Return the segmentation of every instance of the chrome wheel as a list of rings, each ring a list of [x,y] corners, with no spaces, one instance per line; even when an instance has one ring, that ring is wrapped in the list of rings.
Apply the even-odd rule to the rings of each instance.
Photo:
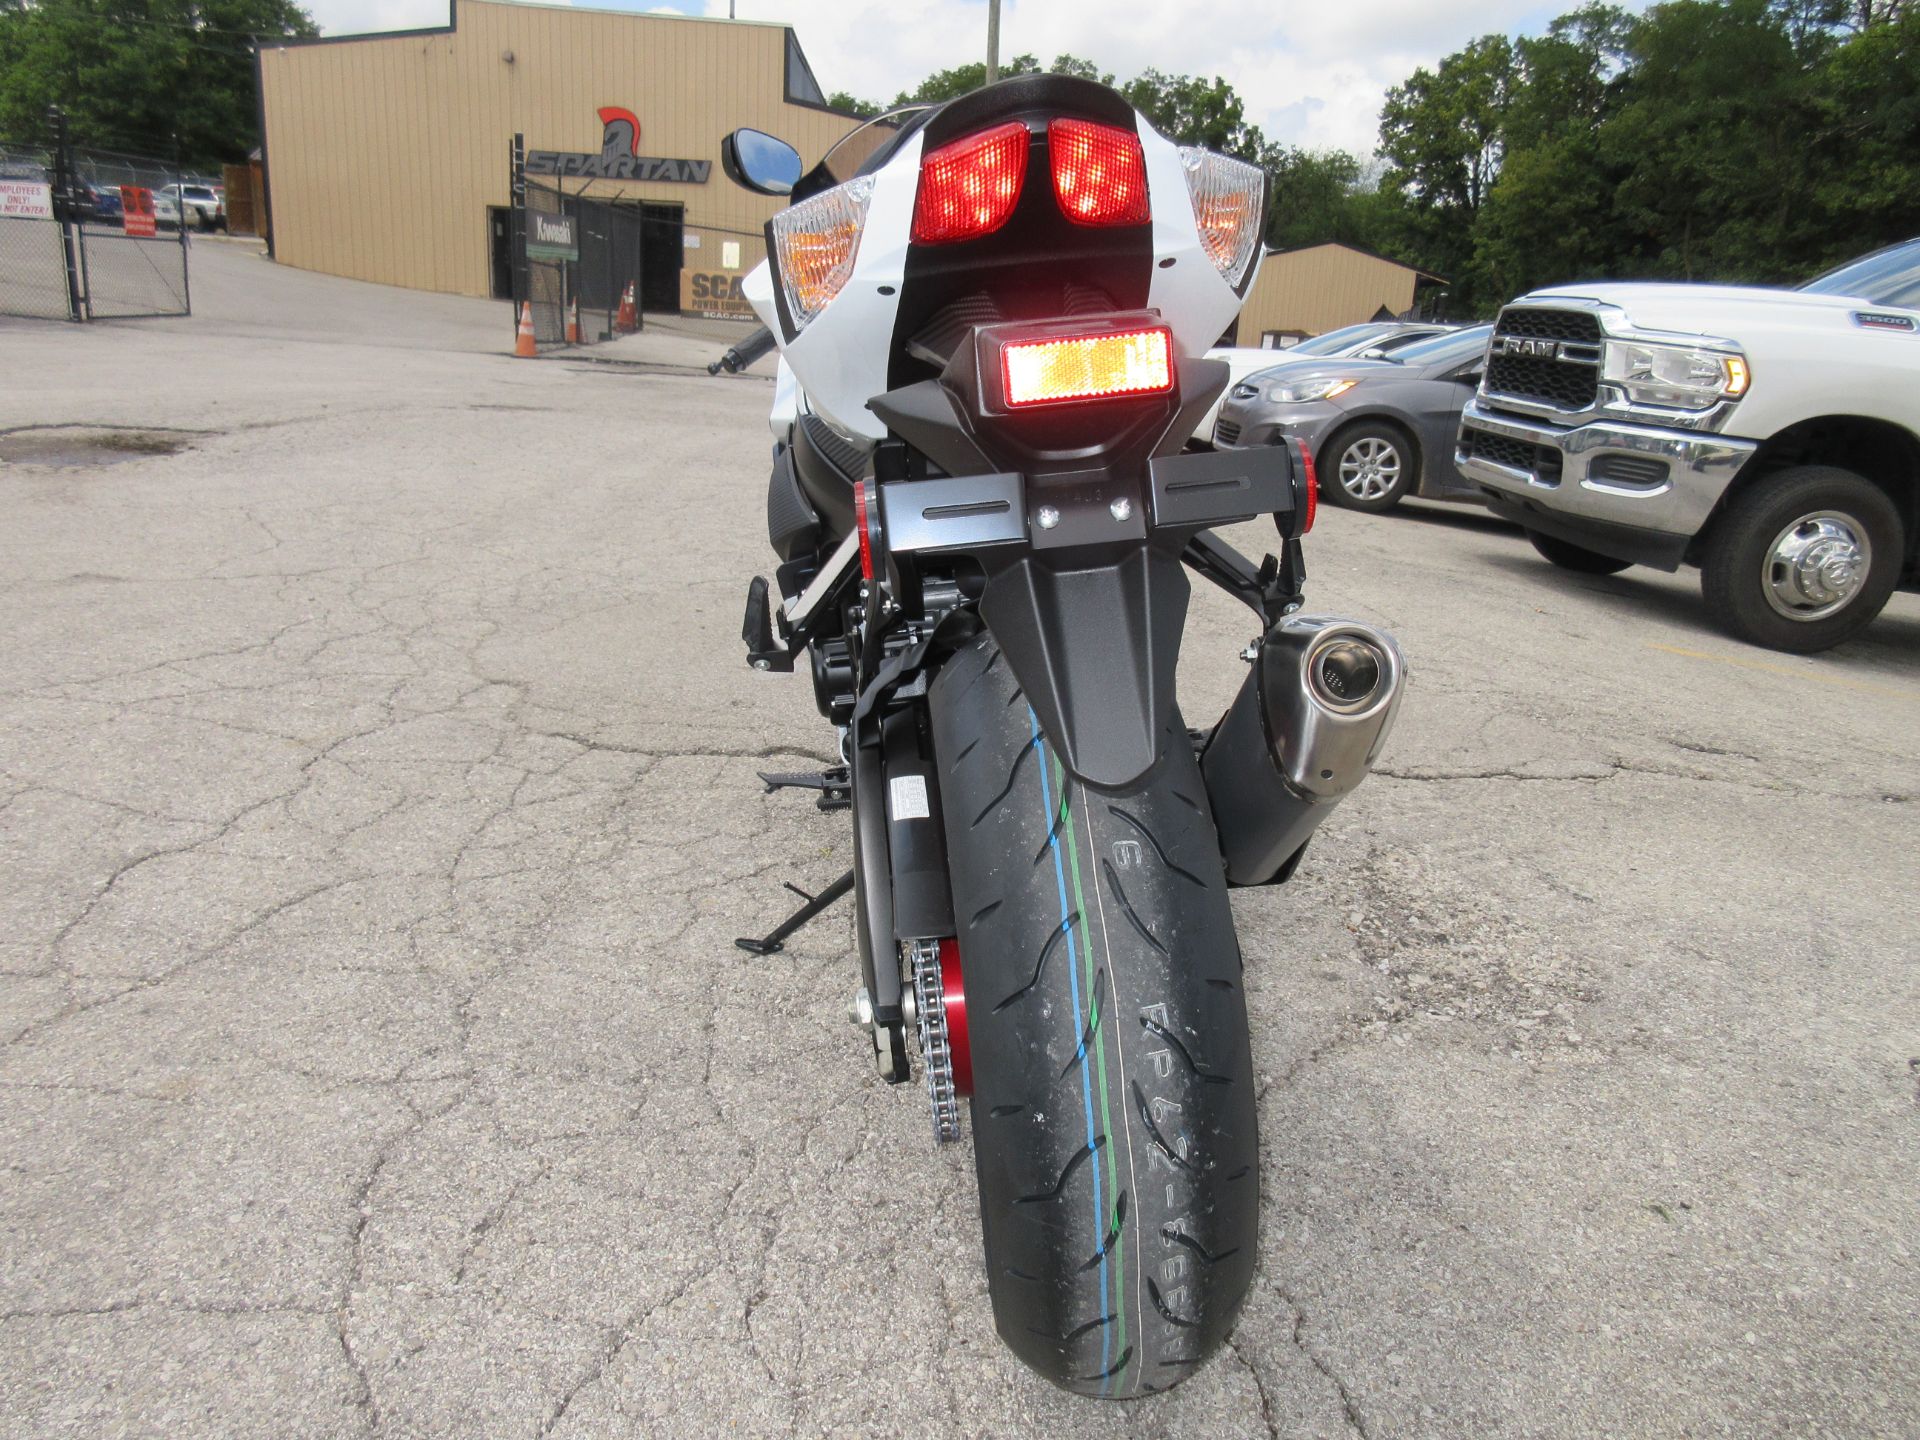
[[[1797,518],[1781,530],[1770,545],[1764,564],[1764,595],[1775,612],[1797,622],[1816,621],[1839,612],[1852,602],[1864,587],[1871,568],[1872,548],[1864,526],[1852,517],[1838,511],[1820,511]]]
[[[1387,498],[1397,487],[1401,476],[1402,461],[1399,450],[1388,440],[1374,436],[1364,436],[1355,439],[1341,454],[1337,468],[1339,482],[1345,492],[1356,500],[1375,501]]]

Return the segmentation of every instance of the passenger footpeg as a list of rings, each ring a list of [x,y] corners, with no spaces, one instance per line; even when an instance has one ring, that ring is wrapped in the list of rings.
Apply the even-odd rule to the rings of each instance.
[[[851,807],[851,777],[847,767],[842,766],[816,772],[757,772],[768,794],[787,788],[813,789],[821,792],[815,804],[822,811],[845,809]]]
[[[791,672],[794,665],[794,652],[780,645],[775,636],[772,617],[768,582],[764,577],[754,576],[749,585],[742,634],[751,668],[765,672]]]
[[[1256,885],[1288,879],[1313,831],[1371,769],[1389,735],[1407,672],[1398,645],[1385,632],[1361,622],[1295,615],[1282,620],[1259,643],[1248,678],[1210,739],[1202,758],[1203,775],[1216,820],[1228,881],[1235,885]]]

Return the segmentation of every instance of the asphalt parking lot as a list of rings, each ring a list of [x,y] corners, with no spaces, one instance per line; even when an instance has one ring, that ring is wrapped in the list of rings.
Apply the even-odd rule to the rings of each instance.
[[[689,346],[662,338],[652,368],[511,360],[505,308],[278,271],[236,243],[195,243],[195,319],[76,327],[0,320],[0,1430],[8,1435],[535,1436],[718,1434],[1460,1436],[1910,1436],[1920,1432],[1920,757],[1920,596],[1900,595],[1864,640],[1814,659],[1747,649],[1710,629],[1692,576],[1567,577],[1481,513],[1429,506],[1382,518],[1327,511],[1309,543],[1310,604],[1393,627],[1415,673],[1384,767],[1322,832],[1294,884],[1236,898],[1263,1086],[1263,1268],[1231,1349],[1174,1394],[1121,1409],[1059,1395],[1021,1370],[992,1335],[965,1148],[932,1149],[922,1095],[874,1083],[842,1014],[855,981],[845,909],[764,961],[731,946],[848,863],[845,820],[757,785],[755,768],[813,764],[831,743],[801,679],[749,673],[737,642],[744,580],[764,563],[765,383],[673,371]],[[1208,722],[1239,682],[1244,611],[1197,593],[1180,682],[1190,719]]]

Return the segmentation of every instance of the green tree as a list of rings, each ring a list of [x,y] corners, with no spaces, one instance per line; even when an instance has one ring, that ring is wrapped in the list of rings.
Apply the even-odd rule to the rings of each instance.
[[[1246,123],[1243,100],[1225,79],[1166,74],[1151,68],[1119,87],[1121,94],[1162,133],[1179,142],[1237,156],[1260,164],[1267,144],[1259,129]]]
[[[58,105],[67,113],[77,143],[168,156],[177,137],[182,158],[190,165],[205,166],[242,158],[258,141],[252,40],[310,37],[318,33],[310,15],[293,0],[0,0],[0,132],[23,137],[43,135],[48,107]]]
[[[1514,46],[1503,36],[1489,34],[1441,61],[1437,70],[1419,69],[1403,84],[1388,91],[1382,108],[1380,153],[1389,163],[1383,186],[1406,203],[1399,228],[1426,268],[1449,277],[1454,305],[1469,312],[1486,307],[1488,287],[1473,265],[1474,236],[1480,213],[1494,185],[1505,150],[1505,122],[1515,78]]]
[[[1801,259],[1799,271],[1812,272],[1861,252],[1863,239],[1882,243],[1920,233],[1920,7],[1864,28],[1822,61],[1813,81],[1819,133],[1811,156],[1813,208],[1827,223]]]
[[[901,91],[893,102],[895,106],[918,103],[937,103],[953,99],[985,86],[986,80],[984,62],[972,62],[940,71],[928,77],[913,91]],[[1037,58],[1031,55],[1019,55],[1000,67],[999,78],[1038,72],[1040,68]]]
[[[242,158],[260,142],[253,81],[252,41],[318,35],[312,17],[291,0],[0,0],[0,131],[27,136],[44,132],[48,107],[65,109],[73,138],[82,144],[169,156],[178,137],[181,159],[195,166]]]
[[[873,102],[864,100],[845,91],[836,91],[829,95],[827,103],[833,109],[867,118],[873,117],[881,113],[882,107]]]
[[[1626,257],[1638,271],[1677,277],[1759,281],[1776,277],[1790,257],[1808,252],[1811,231],[1817,228],[1808,142],[1819,120],[1807,71],[1785,16],[1762,0],[1676,0],[1652,8],[1629,33],[1620,105],[1600,130],[1601,162],[1619,177],[1613,207],[1632,236]]]

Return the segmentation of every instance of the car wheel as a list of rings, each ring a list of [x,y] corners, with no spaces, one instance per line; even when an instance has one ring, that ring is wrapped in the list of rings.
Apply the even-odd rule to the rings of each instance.
[[[1702,591],[1709,610],[1725,629],[1751,643],[1794,653],[1822,652],[1854,636],[1881,611],[1896,585],[1902,564],[1904,533],[1899,513],[1885,492],[1854,472],[1827,466],[1797,466],[1769,475],[1740,494],[1712,527],[1702,559]]]
[[[1377,513],[1390,509],[1412,490],[1417,460],[1410,439],[1395,427],[1379,422],[1363,422],[1338,432],[1322,452],[1318,466],[1323,498],[1341,507]]]
[[[1602,576],[1616,574],[1631,567],[1633,562],[1617,559],[1555,537],[1528,530],[1527,538],[1540,555],[1558,567],[1578,573]]]

